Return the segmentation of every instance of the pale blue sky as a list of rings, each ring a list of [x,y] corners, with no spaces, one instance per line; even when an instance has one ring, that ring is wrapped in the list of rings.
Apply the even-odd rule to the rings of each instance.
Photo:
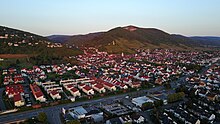
[[[176,33],[189,36],[194,35],[220,36],[220,0],[0,0],[0,25],[2,25],[20,29],[43,35],[60,34],[85,34],[91,32],[105,31],[118,26],[133,25],[143,27],[153,27],[161,29],[170,33]]]

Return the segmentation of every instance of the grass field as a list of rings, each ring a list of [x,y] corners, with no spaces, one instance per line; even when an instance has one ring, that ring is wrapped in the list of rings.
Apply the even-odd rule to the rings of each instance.
[[[14,65],[18,64],[16,65],[22,67],[32,66],[31,64],[27,62],[27,58],[28,58],[32,55],[24,54],[0,54],[0,58],[5,59],[2,61],[0,61],[0,68],[7,68],[13,65]]]

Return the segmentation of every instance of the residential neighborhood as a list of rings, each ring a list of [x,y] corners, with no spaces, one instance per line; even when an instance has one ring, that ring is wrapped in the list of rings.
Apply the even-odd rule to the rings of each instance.
[[[0,5],[0,102],[0,124],[220,124],[220,8],[220,0],[103,0],[13,0],[1,0]]]
[[[76,120],[82,123],[104,123],[108,124],[121,123],[149,123],[156,120],[159,123],[201,123],[205,121],[209,123],[214,123],[219,122],[220,106],[218,106],[219,98],[220,66],[219,61],[220,53],[201,52],[178,52],[169,49],[137,50],[137,54],[109,54],[106,52],[100,52],[94,48],[90,47],[84,49],[84,54],[74,57],[70,56],[70,58],[74,58],[78,60],[80,64],[74,65],[69,63],[57,65],[36,65],[31,68],[6,68],[1,71],[2,76],[1,88],[3,92],[1,99],[1,109],[3,113],[12,110],[21,111],[21,110],[41,108],[61,104],[70,104],[80,101],[84,101],[96,99],[104,99],[98,105],[92,106],[83,105],[74,107],[64,107],[59,111],[62,115],[61,119],[65,124],[69,121]],[[105,97],[121,95],[128,94],[124,99],[115,99],[109,103],[104,102]],[[162,107],[159,114],[146,110],[158,109]],[[175,104],[176,101],[182,103],[171,107],[166,107],[171,104]],[[187,116],[178,112],[179,110],[183,110]],[[180,91],[184,95],[178,95]],[[158,88],[163,90],[153,90]],[[200,109],[204,110],[204,112],[199,110]],[[149,119],[154,118],[155,120]]]

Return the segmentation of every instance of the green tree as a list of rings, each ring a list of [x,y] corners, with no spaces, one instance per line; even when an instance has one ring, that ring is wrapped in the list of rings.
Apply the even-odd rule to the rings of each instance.
[[[16,65],[20,64],[20,60],[18,58],[16,61]]]
[[[38,119],[38,121],[43,122],[47,122],[47,117],[46,113],[42,112],[40,112],[37,117]]]
[[[134,58],[131,58],[127,61],[130,62],[137,62],[139,61]]]
[[[163,100],[158,100],[154,101],[154,106],[156,107],[163,106]]]
[[[185,97],[185,93],[183,92],[179,92],[177,93],[169,94],[168,97],[168,102],[170,103],[178,101],[184,98]]]
[[[147,110],[145,109],[150,109],[154,107],[154,104],[151,102],[147,102],[143,104],[142,105],[142,109]]]
[[[67,124],[82,124],[77,120],[72,120],[67,122],[65,123]]]
[[[168,82],[167,81],[164,85],[164,86],[166,89],[170,89],[171,88],[171,84]]]
[[[179,86],[181,87],[176,88],[176,93],[179,92],[184,92],[184,94],[187,90],[187,88],[183,85]]]
[[[190,98],[196,98],[196,95],[194,90],[190,90],[188,94]]]
[[[192,109],[193,105],[193,102],[190,98],[189,101],[186,102],[187,107],[191,109]]]

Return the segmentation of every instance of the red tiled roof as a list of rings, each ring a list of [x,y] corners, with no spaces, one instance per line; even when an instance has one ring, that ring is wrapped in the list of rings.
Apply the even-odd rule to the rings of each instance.
[[[42,92],[38,92],[34,95],[38,98],[40,97],[44,95],[43,94]]]
[[[60,94],[56,91],[58,90],[54,90],[50,92],[52,95]]]
[[[118,82],[114,83],[116,86],[119,86],[121,83],[117,81]]]
[[[125,84],[121,83],[120,86],[122,87],[127,86]]]
[[[142,76],[142,78],[148,79],[150,77],[146,76]]]
[[[75,86],[73,84],[69,84],[68,86],[67,84],[67,88],[71,88]]]
[[[131,84],[136,86],[141,84],[137,82],[134,82]]]
[[[127,78],[125,78],[122,80],[128,82],[130,80]]]
[[[89,79],[96,80],[98,79],[96,77],[92,77]]]
[[[30,84],[30,87],[32,91],[33,95],[35,95],[37,98],[43,96],[43,94],[40,88],[35,84]]]
[[[106,82],[103,83],[103,84],[109,87],[114,87],[114,85]]]
[[[14,102],[17,102],[22,100],[22,98],[20,94],[14,95],[14,99],[13,97]]]
[[[96,84],[96,82],[92,82],[89,84]]]
[[[78,85],[81,86],[81,87],[86,85],[82,83]]]
[[[70,90],[73,92],[77,92],[79,90],[76,88],[71,88]]]
[[[103,85],[101,84],[97,84],[93,87],[99,88],[97,89],[102,89],[103,87]]]
[[[16,77],[18,78],[14,78],[15,83],[16,82],[19,81],[23,81],[25,80],[21,77]]]
[[[15,85],[6,86],[6,92],[9,94],[19,94],[24,92],[24,89],[22,85],[20,84],[13,84]]]
[[[132,76],[128,76],[129,79],[132,79],[134,77]]]
[[[84,87],[82,88],[88,91],[92,89],[92,88],[88,86],[86,86]]]
[[[41,89],[35,84],[30,84],[30,87],[33,93],[35,93],[41,91]]]

